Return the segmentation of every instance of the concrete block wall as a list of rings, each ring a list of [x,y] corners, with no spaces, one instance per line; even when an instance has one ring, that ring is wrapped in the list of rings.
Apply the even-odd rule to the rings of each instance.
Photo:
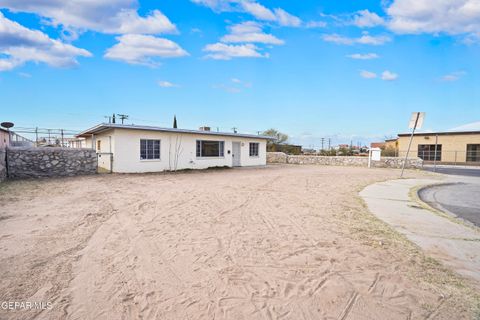
[[[336,165],[337,166],[353,166],[368,167],[368,157],[342,156],[325,156],[303,155],[289,155],[279,152],[269,152],[267,155],[267,163],[277,163],[300,164]],[[382,157],[380,161],[372,161],[372,167],[397,168],[401,168],[405,159],[396,157]],[[406,164],[406,168],[421,168],[423,161],[419,158],[409,158]]]
[[[93,174],[97,173],[97,156],[95,150],[89,149],[74,149],[51,147],[38,148],[32,147],[9,147],[7,150],[8,178],[14,179],[27,178],[53,177],[64,176],[71,176]]]

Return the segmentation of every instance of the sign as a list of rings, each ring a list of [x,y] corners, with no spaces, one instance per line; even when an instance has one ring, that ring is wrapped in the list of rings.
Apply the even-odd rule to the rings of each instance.
[[[424,120],[425,116],[425,112],[413,112],[409,123],[409,129],[419,129],[422,127]]]
[[[380,161],[381,159],[381,149],[379,148],[372,148],[371,151],[371,160],[376,161]]]
[[[409,128],[413,130],[412,131],[409,142],[406,154],[403,162],[402,169],[400,177],[403,177],[403,175],[406,164],[410,150],[415,131],[416,129],[420,129],[422,127],[425,115],[425,112],[413,112],[409,123]]]

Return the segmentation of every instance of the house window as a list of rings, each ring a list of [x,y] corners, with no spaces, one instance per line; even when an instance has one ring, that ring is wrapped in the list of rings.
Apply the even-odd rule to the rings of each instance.
[[[141,160],[145,160],[160,159],[160,140],[141,139],[140,142],[140,158]]]
[[[101,151],[101,140],[98,140],[97,143],[97,151]]]
[[[224,141],[215,141],[197,140],[196,143],[196,156],[199,157],[223,157],[224,155]]]
[[[259,155],[259,143],[250,143],[249,146],[249,153],[250,157],[258,157]]]
[[[430,145],[418,145],[418,157],[426,161],[441,161],[442,145],[440,144],[434,145],[436,144],[432,144]]]
[[[480,162],[480,144],[467,144],[467,150],[466,161],[469,162]]]

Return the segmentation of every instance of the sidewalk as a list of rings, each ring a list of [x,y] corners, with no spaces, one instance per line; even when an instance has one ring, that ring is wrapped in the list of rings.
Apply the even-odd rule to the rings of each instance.
[[[411,198],[409,194],[411,188],[438,183],[438,180],[420,179],[400,179],[374,184],[367,187],[359,193],[365,201],[372,213],[390,225],[424,250],[427,255],[436,259],[465,277],[469,277],[475,281],[477,286],[480,286],[480,232],[444,217],[422,207]]]

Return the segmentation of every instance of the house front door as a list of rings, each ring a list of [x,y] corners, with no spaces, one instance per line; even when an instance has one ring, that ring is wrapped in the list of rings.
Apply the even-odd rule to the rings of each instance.
[[[237,167],[241,166],[241,146],[240,142],[233,142],[232,145],[232,166]]]

